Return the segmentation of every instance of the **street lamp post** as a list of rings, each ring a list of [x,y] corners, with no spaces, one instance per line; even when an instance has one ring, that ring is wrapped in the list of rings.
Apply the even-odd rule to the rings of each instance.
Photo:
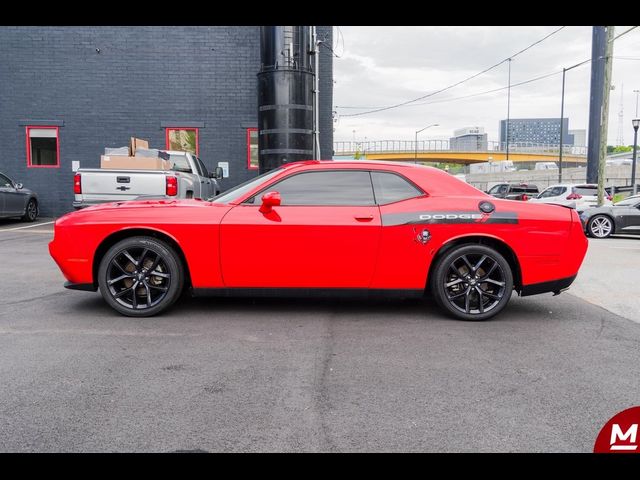
[[[636,118],[632,120],[632,124],[634,129],[634,138],[633,155],[632,166],[631,179],[633,192],[633,196],[637,194],[637,186],[635,177],[636,175],[637,146],[638,129],[640,125],[640,118]]]
[[[640,90],[636,90],[638,89],[632,91],[635,93],[636,93],[636,102],[635,117],[638,118],[638,95],[640,94]]]
[[[561,105],[560,127],[559,152],[559,183],[563,182],[562,181],[563,152],[563,128],[564,106],[565,86],[565,82],[566,72],[586,63],[586,61],[584,61],[567,68],[563,68],[562,84]]]
[[[415,140],[414,144],[415,150],[414,159],[414,163],[417,163],[417,156],[418,148],[417,144],[418,134],[419,133],[431,127],[435,126],[439,126],[439,124],[431,124],[419,130],[415,131]]]
[[[563,154],[563,125],[564,103],[565,81],[565,77],[567,69],[563,67],[562,86],[561,105],[560,128],[560,138],[559,142],[560,146],[559,151],[559,178],[558,182],[562,184],[562,176]]]

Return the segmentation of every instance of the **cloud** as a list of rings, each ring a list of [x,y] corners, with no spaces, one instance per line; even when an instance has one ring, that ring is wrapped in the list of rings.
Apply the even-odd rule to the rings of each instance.
[[[414,131],[432,123],[441,124],[422,133],[420,138],[450,138],[454,129],[472,125],[484,126],[491,140],[498,140],[498,123],[507,113],[507,90],[471,98],[449,101],[455,98],[507,86],[507,63],[485,74],[450,90],[416,103],[424,103],[357,117],[342,116],[363,110],[344,107],[377,107],[395,104],[425,95],[470,76],[510,56],[555,30],[557,26],[523,27],[340,27],[344,40],[344,47],[337,34],[335,48],[341,58],[334,58],[334,104],[340,116],[335,125],[334,140],[352,140],[355,132],[356,140],[391,139],[414,139]],[[562,69],[591,57],[591,42],[592,28],[588,26],[569,26],[515,58],[511,65],[511,80],[513,84]],[[562,75],[558,74],[539,81],[511,89],[511,118],[559,117]],[[631,120],[635,114],[636,95],[632,91],[640,88],[640,60],[614,59],[612,79],[616,89],[611,92],[608,144],[616,144],[621,87],[624,82],[624,139],[626,144],[633,142]],[[590,63],[566,73],[565,112],[571,129],[586,129],[588,125]],[[616,40],[614,56],[640,58],[640,28]],[[630,27],[616,27],[617,35]]]

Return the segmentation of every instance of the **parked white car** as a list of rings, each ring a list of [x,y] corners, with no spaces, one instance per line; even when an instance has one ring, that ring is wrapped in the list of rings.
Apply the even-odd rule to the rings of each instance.
[[[558,204],[572,207],[579,211],[589,208],[597,206],[597,184],[558,184],[550,186],[544,190],[536,197],[529,200],[530,202],[539,203]],[[604,205],[611,205],[611,198],[605,191]]]

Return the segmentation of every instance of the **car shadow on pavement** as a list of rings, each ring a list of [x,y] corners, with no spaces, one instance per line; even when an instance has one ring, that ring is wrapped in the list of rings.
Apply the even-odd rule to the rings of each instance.
[[[215,320],[221,318],[253,319],[264,316],[265,321],[289,317],[296,318],[301,316],[317,314],[331,317],[338,316],[355,321],[404,320],[447,321],[464,324],[509,321],[513,322],[554,319],[563,314],[557,308],[556,302],[548,300],[542,302],[519,298],[515,293],[506,309],[500,314],[493,318],[483,322],[467,322],[456,319],[443,312],[436,304],[432,298],[414,299],[368,299],[346,298],[316,299],[270,297],[262,298],[218,297],[193,297],[183,296],[167,311],[155,317],[132,318],[123,316],[113,310],[105,303],[98,293],[73,299],[73,310],[88,317],[120,321],[124,319],[131,322],[178,321],[184,318]]]

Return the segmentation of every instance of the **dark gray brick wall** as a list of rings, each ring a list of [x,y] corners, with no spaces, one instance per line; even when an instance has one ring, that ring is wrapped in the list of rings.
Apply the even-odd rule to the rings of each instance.
[[[127,145],[130,135],[148,139],[152,147],[165,148],[165,132],[161,122],[204,122],[199,132],[199,149],[201,157],[211,169],[220,161],[230,162],[230,178],[222,180],[224,190],[258,174],[246,168],[246,127],[257,126],[257,74],[259,67],[259,26],[193,27],[32,27],[14,26],[0,28],[0,137],[3,143],[0,170],[40,194],[42,215],[57,215],[71,210],[73,177],[72,162],[79,160],[81,167],[98,167],[103,148]],[[27,168],[25,121],[60,121],[60,168]],[[321,50],[321,139],[323,152],[330,152],[332,147],[332,57],[326,48]],[[331,40],[331,27],[319,27],[319,33]]]

